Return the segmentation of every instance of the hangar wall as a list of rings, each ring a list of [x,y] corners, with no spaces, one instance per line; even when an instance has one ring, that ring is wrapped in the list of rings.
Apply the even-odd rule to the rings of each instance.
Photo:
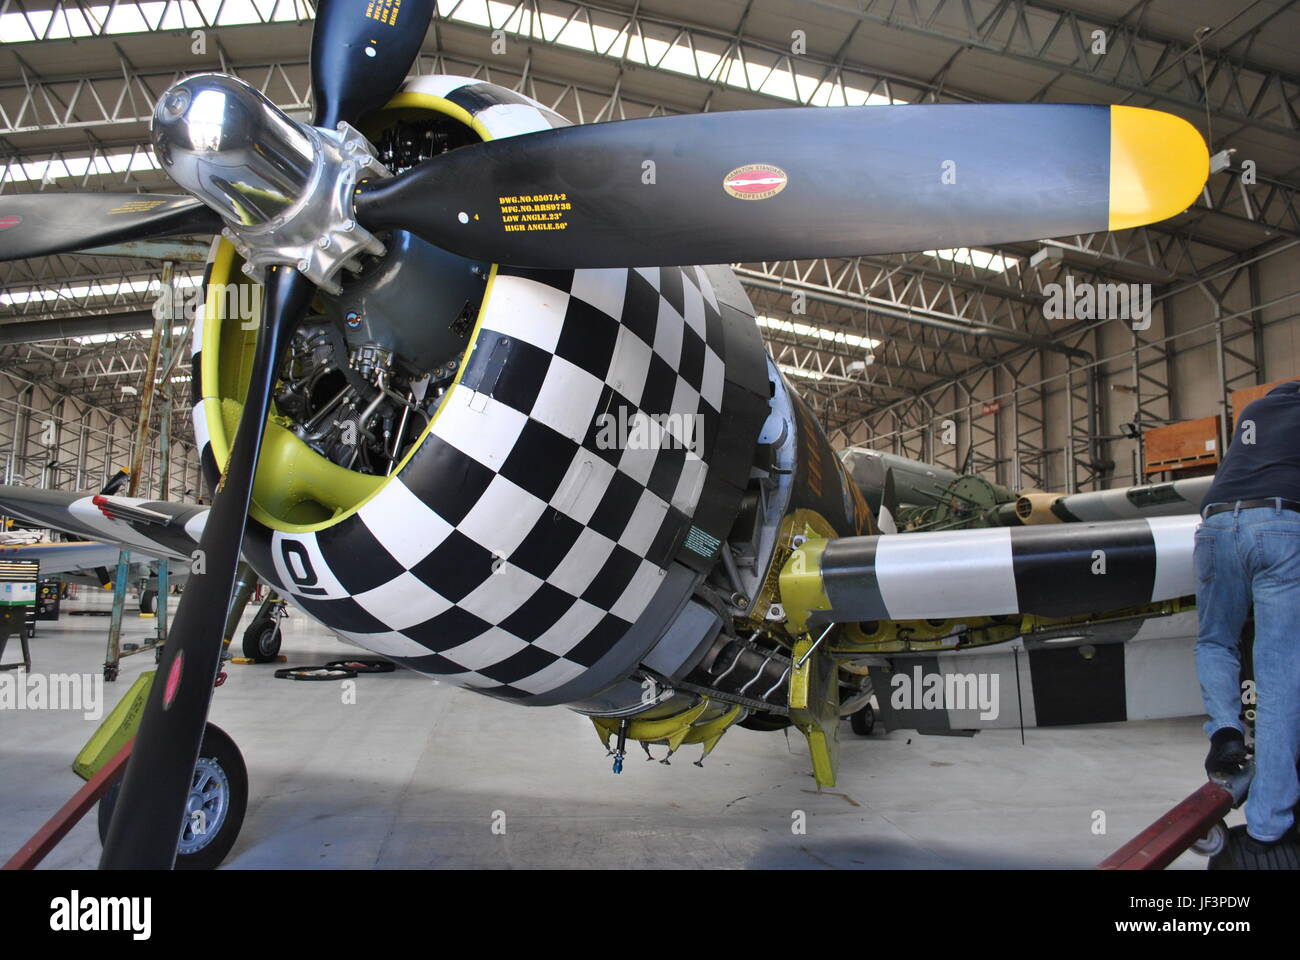
[[[1232,268],[1203,283],[1175,283],[1155,289],[1150,327],[1137,332],[1124,320],[1081,322],[1059,336],[1061,344],[1086,351],[1096,362],[1045,349],[1024,349],[999,362],[920,394],[920,403],[903,399],[831,435],[836,445],[864,445],[981,473],[1009,486],[1069,490],[1101,489],[1143,481],[1137,442],[1121,435],[1121,424],[1137,421],[1148,425],[1220,414],[1230,390],[1300,374],[1300,239],[1279,242],[1276,252]],[[63,489],[90,489],[130,461],[135,424],[123,417],[5,372],[0,375],[0,467],[7,482]],[[173,442],[171,496],[201,496],[200,470],[192,443]],[[156,428],[145,456],[141,496],[157,495],[160,459]],[[56,424],[56,441],[46,446],[45,421]],[[763,291],[750,289],[762,312]]]
[[[1150,326],[1139,332],[1120,319],[1081,322],[1059,334],[1060,343],[1086,351],[1094,360],[1032,348],[920,395],[921,404],[903,399],[834,434],[837,446],[861,445],[937,462],[957,470],[973,470],[1012,486],[1067,490],[1103,489],[1143,481],[1137,441],[1121,435],[1121,425],[1137,421],[1146,426],[1223,414],[1230,391],[1300,374],[1300,240],[1285,238],[1268,250],[1210,273],[1205,279],[1171,283],[1154,289]]]
[[[99,489],[118,469],[130,466],[135,446],[135,422],[42,385],[5,373],[0,374],[0,465],[5,483],[52,489],[83,490]],[[193,499],[202,493],[197,452],[192,443],[177,441],[170,443],[169,499]],[[155,408],[154,425],[142,461],[139,497],[151,498],[159,495],[162,459]]]

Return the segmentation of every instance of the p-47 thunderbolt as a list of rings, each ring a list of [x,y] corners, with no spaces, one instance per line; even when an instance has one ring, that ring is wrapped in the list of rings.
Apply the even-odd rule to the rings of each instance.
[[[205,307],[193,339],[194,417],[212,508],[5,490],[3,508],[32,522],[197,559],[163,654],[104,846],[105,867],[171,867],[221,654],[222,624],[241,554],[278,593],[340,636],[412,668],[519,706],[567,705],[593,717],[603,741],[713,745],[731,724],[798,728],[807,736],[818,781],[832,783],[840,703],[861,694],[862,675],[844,667],[874,649],[865,624],[923,620],[1013,634],[1023,616],[1066,618],[1133,607],[1151,611],[1191,593],[1192,517],[899,536],[883,535],[818,425],[765,352],[747,295],[724,263],[869,254],[999,243],[1132,227],[1177,215],[1196,199],[1209,173],[1205,142],[1183,119],[1147,109],[1090,105],[945,104],[766,110],[650,118],[577,126],[520,93],[461,76],[405,78],[430,22],[431,0],[390,7],[321,0],[312,43],[313,119],[297,123],[239,79],[211,73],[184,78],[162,94],[152,118],[156,159],[186,195],[45,194],[4,198],[0,257],[11,260],[142,238],[213,233]],[[250,322],[227,308],[260,282],[261,314]],[[1110,557],[1105,577],[1089,574],[1098,549]]]

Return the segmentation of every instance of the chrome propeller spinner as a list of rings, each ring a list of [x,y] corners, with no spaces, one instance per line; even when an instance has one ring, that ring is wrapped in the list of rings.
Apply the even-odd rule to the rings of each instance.
[[[355,220],[353,196],[360,180],[391,178],[391,174],[376,158],[374,148],[362,134],[344,121],[333,131],[295,122],[249,83],[221,74],[197,74],[168,88],[155,107],[152,126],[153,149],[163,170],[182,188],[219,213],[228,225],[221,231],[246,261],[244,271],[259,280],[268,266],[293,266],[323,290],[336,294],[342,290],[337,276],[345,268],[358,272],[362,254],[383,255],[385,246]]]

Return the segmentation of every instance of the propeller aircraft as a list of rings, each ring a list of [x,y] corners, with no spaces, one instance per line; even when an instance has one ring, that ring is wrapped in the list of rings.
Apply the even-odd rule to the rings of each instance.
[[[711,749],[731,725],[805,734],[819,784],[834,783],[836,725],[865,689],[853,660],[892,648],[918,623],[932,636],[995,642],[1019,635],[1027,618],[1085,619],[1112,610],[1160,613],[1191,593],[1192,516],[885,535],[815,419],[765,351],[748,297],[726,263],[986,245],[1138,226],[1177,215],[1196,199],[1209,173],[1206,143],[1184,119],[1152,110],[1104,105],[942,104],[760,110],[575,125],[518,92],[462,76],[406,77],[431,21],[432,0],[377,5],[319,0],[310,56],[314,117],[297,123],[242,80],[214,73],[186,77],[164,92],[152,115],[153,150],[181,195],[43,193],[3,198],[0,259],[17,259],[149,238],[214,234],[205,306],[193,339],[194,420],[212,507],[4,488],[0,506],[30,522],[193,562],[107,830],[102,867],[172,867],[221,657],[223,621],[241,558],[294,606],[346,639],[416,670],[520,706],[564,705],[588,715],[620,765],[627,740]],[[223,309],[244,286],[261,283],[261,314],[250,322]],[[1090,575],[1097,550],[1110,556],[1106,576]]]

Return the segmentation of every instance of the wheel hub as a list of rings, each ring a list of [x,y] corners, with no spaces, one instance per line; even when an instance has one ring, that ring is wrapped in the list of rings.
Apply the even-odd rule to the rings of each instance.
[[[221,829],[229,807],[230,789],[228,776],[219,763],[208,757],[200,757],[197,762],[186,807],[186,816],[178,846],[178,854],[192,854],[208,845]]]

